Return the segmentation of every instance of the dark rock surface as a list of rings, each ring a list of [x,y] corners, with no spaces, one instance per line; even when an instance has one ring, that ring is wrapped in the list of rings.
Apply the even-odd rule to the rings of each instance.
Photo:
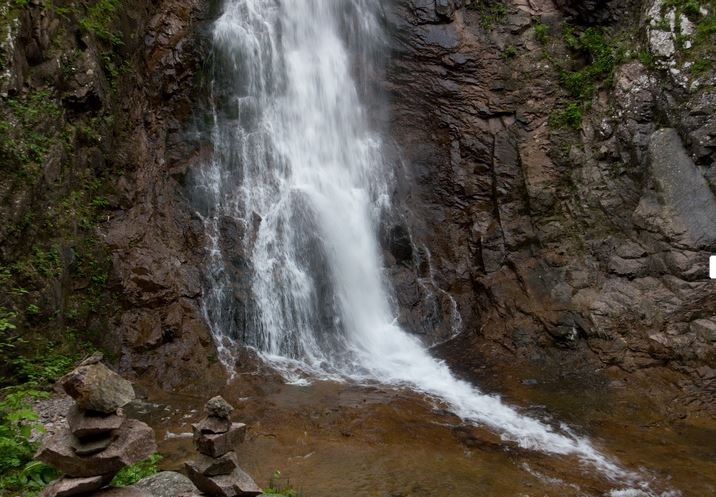
[[[192,467],[192,471],[197,472],[206,476],[214,476],[232,473],[235,468],[239,467],[238,461],[235,453],[232,451],[218,457],[212,457],[202,454],[200,454],[193,462],[189,463]]]
[[[415,247],[430,251],[429,258],[396,251],[388,236],[384,245],[401,308],[401,321],[406,328],[422,336],[425,322],[438,331],[424,338],[430,344],[449,334],[449,327],[456,322],[448,307],[428,307],[419,286],[427,259],[436,287],[454,297],[462,335],[438,349],[457,369],[471,367],[477,356],[499,369],[500,361],[521,361],[533,367],[569,368],[576,361],[598,370],[612,366],[626,371],[666,367],[683,374],[694,405],[714,409],[713,380],[697,371],[716,367],[716,350],[689,323],[716,315],[716,292],[707,277],[708,255],[715,250],[712,176],[716,136],[703,112],[714,114],[716,103],[708,90],[683,91],[677,80],[630,60],[617,69],[612,90],[596,94],[578,132],[549,127],[548,118],[563,94],[558,69],[541,55],[546,48],[537,40],[532,26],[538,20],[550,29],[547,50],[559,53],[563,21],[612,29],[637,29],[650,2],[507,1],[507,16],[486,29],[477,10],[462,7],[442,17],[419,2],[400,0],[387,9],[394,52],[385,86],[391,97],[391,132],[402,151],[406,170],[400,172],[399,201]],[[515,56],[507,59],[503,52],[512,46]]]

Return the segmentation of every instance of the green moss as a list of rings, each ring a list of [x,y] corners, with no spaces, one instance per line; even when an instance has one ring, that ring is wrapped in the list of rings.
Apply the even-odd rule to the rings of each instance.
[[[584,112],[584,108],[582,104],[574,102],[569,102],[562,108],[552,113],[549,119],[549,125],[554,128],[569,127],[576,129],[580,129]]]
[[[116,25],[119,10],[121,6],[121,0],[97,0],[92,4],[86,6],[84,14],[80,18],[79,22],[82,27],[102,39],[109,42],[114,45],[121,45],[123,42],[120,34],[114,29]]]
[[[120,487],[133,485],[142,479],[155,474],[159,472],[159,463],[163,458],[160,454],[156,453],[146,459],[138,462],[124,468],[118,472],[111,482],[112,485]]]
[[[490,30],[494,25],[503,21],[507,15],[507,7],[503,0],[477,0],[467,7],[469,10],[478,11],[480,18],[480,23],[483,29]]]
[[[506,60],[515,58],[517,55],[517,50],[515,46],[508,46],[503,50],[502,54],[502,58]]]
[[[535,31],[535,36],[538,42],[542,44],[546,44],[550,36],[550,29],[548,25],[541,22],[542,21],[538,21],[534,23],[533,27]]]

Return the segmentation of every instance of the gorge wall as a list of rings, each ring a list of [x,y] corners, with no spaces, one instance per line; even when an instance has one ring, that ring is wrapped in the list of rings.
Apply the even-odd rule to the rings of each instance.
[[[514,0],[504,2],[445,0],[397,0],[385,6],[392,53],[384,84],[391,103],[386,122],[402,163],[395,194],[400,211],[381,235],[403,325],[433,343],[441,343],[459,329],[461,334],[436,349],[454,363],[553,365],[558,369],[615,367],[625,371],[670,369],[701,408],[713,409],[716,325],[716,292],[707,275],[707,256],[716,250],[716,135],[712,32],[697,45],[698,29],[685,33],[691,20],[661,2]],[[201,311],[205,246],[203,227],[187,197],[187,171],[212,152],[197,130],[207,55],[206,29],[213,16],[210,6],[197,1],[160,0],[153,3],[129,2],[116,12],[118,44],[100,30],[87,29],[87,13],[64,15],[35,2],[7,13],[11,36],[4,42],[3,99],[24,102],[39,91],[56,107],[55,128],[91,129],[64,145],[52,146],[32,163],[42,173],[2,187],[2,212],[17,228],[3,230],[2,266],[15,268],[25,253],[34,251],[28,240],[42,232],[57,251],[47,271],[36,276],[27,294],[9,297],[3,304],[20,330],[51,330],[61,342],[68,326],[96,329],[92,341],[114,352],[122,370],[156,381],[165,388],[190,387],[197,370],[216,377],[224,375]],[[569,42],[568,25],[578,34],[593,26],[606,34],[611,47],[623,47],[613,72],[595,83],[595,93],[582,92],[578,106],[573,108],[563,74],[589,66],[594,55]],[[87,226],[46,226],[22,221],[30,211],[70,209],[64,201],[86,178],[100,178],[104,195]],[[105,254],[103,276],[78,267],[74,255],[84,239],[93,239],[91,252]],[[93,290],[92,281],[103,283],[91,293],[104,303],[71,317],[72,296]],[[244,261],[238,256],[232,266],[239,304],[243,298]],[[47,314],[42,323],[27,311],[30,297]],[[28,278],[13,268],[8,279]],[[93,201],[80,197],[74,210]],[[62,135],[33,125],[37,133]],[[701,2],[713,14],[713,2]],[[692,38],[692,53],[683,47]]]

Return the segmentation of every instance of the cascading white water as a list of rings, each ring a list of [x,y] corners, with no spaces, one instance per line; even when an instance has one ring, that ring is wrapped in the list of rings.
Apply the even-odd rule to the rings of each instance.
[[[586,439],[555,429],[504,404],[498,397],[482,394],[477,388],[455,377],[444,363],[430,355],[422,343],[399,327],[390,305],[377,236],[380,217],[390,206],[391,168],[381,155],[381,140],[366,114],[363,74],[353,64],[360,51],[368,57],[382,36],[378,19],[380,0],[227,0],[213,31],[216,50],[214,93],[214,158],[200,180],[207,196],[206,223],[213,244],[209,275],[214,284],[206,298],[207,316],[224,354],[238,336],[289,377],[298,370],[320,376],[361,381],[370,380],[411,388],[441,401],[464,420],[487,425],[521,446],[550,453],[575,455],[599,468],[608,478],[631,481],[635,477],[595,449]],[[243,298],[243,318],[236,320],[234,290],[227,285],[225,262],[233,250],[244,255],[251,284]],[[227,218],[240,228],[242,245],[227,249],[221,245],[222,227]]]

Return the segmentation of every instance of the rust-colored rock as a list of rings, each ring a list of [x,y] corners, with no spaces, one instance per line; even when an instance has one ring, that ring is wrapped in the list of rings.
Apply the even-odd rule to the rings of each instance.
[[[34,457],[70,476],[77,477],[83,477],[115,473],[124,467],[128,465],[148,457],[156,451],[156,446],[153,430],[143,422],[129,418],[117,432],[117,439],[107,448],[99,453],[83,457],[75,454],[72,448],[72,435],[69,430],[64,430],[47,439]]]

